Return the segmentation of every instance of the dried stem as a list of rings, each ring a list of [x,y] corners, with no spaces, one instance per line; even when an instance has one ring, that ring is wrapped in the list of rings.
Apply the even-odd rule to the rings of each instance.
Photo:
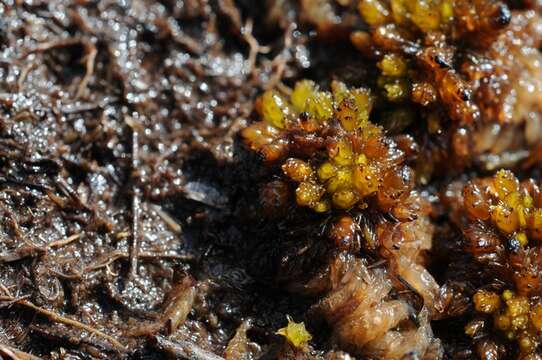
[[[95,62],[97,51],[96,46],[90,42],[85,42],[85,48],[87,53],[85,57],[86,59],[86,70],[85,74],[78,87],[76,95],[76,100],[81,98],[94,72]]]
[[[261,46],[253,35],[252,33],[253,29],[253,19],[248,19],[245,24],[245,25],[241,30],[244,39],[249,46],[248,67],[249,73],[254,76],[255,72],[256,58],[259,52],[264,54],[270,52],[270,47],[266,46]]]
[[[9,346],[4,344],[0,344],[0,354],[2,358],[4,358],[14,360],[41,360],[41,358],[25,352],[21,351]]]
[[[130,255],[130,273],[132,277],[137,276],[137,270],[139,246],[139,234],[140,200],[140,190],[134,183],[133,187],[132,212],[132,243]],[[132,127],[132,175],[136,173],[139,166],[139,136],[136,129]]]
[[[47,248],[52,248],[59,247],[67,245],[80,238],[82,234],[80,233],[76,233],[78,234],[74,234],[66,238],[54,241],[46,245]]]
[[[29,301],[23,298],[15,298],[8,296],[0,296],[0,301],[4,301],[13,302],[31,309],[55,322],[61,323],[75,327],[105,339],[111,344],[119,351],[126,351],[126,347],[117,340],[110,335],[106,334],[101,331],[90,326],[75,320],[65,317],[54,312],[40,307],[35,305]]]
[[[166,224],[173,232],[177,234],[181,234],[182,233],[182,229],[181,225],[176,222],[170,215],[161,208],[161,206],[154,204],[150,204],[150,206],[162,219]]]

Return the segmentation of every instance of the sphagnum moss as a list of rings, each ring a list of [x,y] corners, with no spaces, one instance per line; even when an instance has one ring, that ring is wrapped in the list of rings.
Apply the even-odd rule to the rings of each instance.
[[[332,208],[347,209],[357,206],[364,206],[366,198],[373,195],[385,202],[399,200],[403,195],[407,195],[412,186],[411,178],[405,178],[404,164],[405,154],[391,138],[387,137],[383,129],[369,121],[374,99],[370,91],[364,88],[348,88],[342,83],[336,82],[332,83],[332,92],[322,91],[311,81],[304,80],[297,83],[288,99],[274,91],[264,93],[260,100],[260,105],[262,120],[250,126],[243,131],[243,136],[246,142],[251,148],[260,152],[267,161],[281,161],[284,175],[297,184],[296,197],[298,205],[307,206],[318,212],[325,212]],[[388,64],[384,66],[400,71],[394,68],[401,65]]]
[[[472,295],[473,319],[465,325],[465,334],[471,337],[474,345],[486,351],[492,351],[501,346],[506,356],[517,354],[519,359],[536,359],[540,354],[539,347],[542,341],[541,333],[542,327],[542,261],[540,228],[542,217],[542,198],[539,185],[532,179],[521,181],[510,170],[499,170],[491,177],[473,179],[466,183],[460,196],[458,213],[450,215],[457,222],[463,235],[461,252],[471,254],[476,276],[468,280],[478,288]]]

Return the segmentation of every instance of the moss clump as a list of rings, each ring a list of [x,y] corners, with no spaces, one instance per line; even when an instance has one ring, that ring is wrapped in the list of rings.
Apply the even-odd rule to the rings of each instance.
[[[466,334],[472,337],[474,345],[483,348],[491,343],[509,352],[509,356],[518,349],[519,359],[529,359],[533,356],[539,356],[539,346],[542,340],[542,304],[539,297],[542,292],[542,259],[540,229],[542,198],[539,185],[531,178],[521,182],[510,170],[499,170],[492,177],[471,179],[463,188],[461,193],[463,206],[459,209],[460,215],[452,213],[451,217],[459,226],[464,238],[462,251],[473,256],[459,261],[467,261],[464,266],[472,266],[475,276],[470,280],[478,289],[472,296],[474,319],[467,324],[465,330]]]
[[[529,182],[521,184],[511,171],[499,170],[491,180],[472,182],[464,189],[464,199],[466,211],[471,218],[488,223],[500,232],[508,241],[525,248],[531,239],[535,242],[542,240],[542,210],[538,191]]]
[[[268,162],[285,159],[282,165],[283,174],[297,184],[296,195],[297,205],[310,207],[318,212],[325,212],[332,208],[347,209],[357,206],[364,207],[366,198],[375,195],[382,205],[386,206],[407,196],[412,186],[411,176],[404,177],[409,171],[404,170],[402,165],[405,155],[391,139],[386,137],[382,128],[370,122],[369,117],[373,104],[371,92],[364,88],[349,88],[342,83],[333,82],[331,92],[321,91],[312,81],[304,80],[297,83],[288,100],[284,97],[269,91],[262,96],[260,108],[272,108],[274,113],[271,117],[268,112],[261,111],[262,121],[251,125],[243,131],[244,140],[252,149],[260,151]],[[383,66],[389,72],[400,73],[404,65],[399,58],[390,58]],[[279,101],[285,109],[276,108]],[[282,116],[282,121],[275,120]],[[296,117],[288,116],[296,113]]]
[[[528,355],[534,352],[542,340],[539,334],[542,329],[542,305],[533,299],[519,295],[510,290],[503,291],[500,295],[492,291],[480,290],[473,296],[474,307],[477,312],[490,315],[492,317],[493,327],[498,331],[502,333],[504,337],[510,341],[515,341],[520,350],[523,355]],[[467,335],[473,336],[476,332],[474,323],[469,323],[465,329]]]

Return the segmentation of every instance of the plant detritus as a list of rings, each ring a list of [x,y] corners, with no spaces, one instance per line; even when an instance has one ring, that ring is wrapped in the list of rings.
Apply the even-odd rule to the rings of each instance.
[[[298,292],[309,294],[316,293],[323,298],[314,308],[330,324],[336,340],[342,349],[379,358],[399,359],[410,352],[429,358],[440,355],[438,342],[434,342],[428,320],[439,311],[439,286],[425,268],[425,252],[431,248],[433,227],[429,220],[431,205],[425,197],[414,190],[414,173],[404,162],[408,149],[401,149],[382,129],[369,121],[372,101],[370,92],[364,89],[348,89],[343,83],[333,82],[332,92],[319,91],[310,81],[297,82],[289,98],[275,91],[266,92],[259,100],[260,115],[264,118],[244,129],[242,134],[248,146],[262,155],[265,164],[272,170],[279,164],[285,178],[296,184],[295,195],[297,206],[307,206],[321,214],[337,209],[341,215],[331,222],[327,234],[317,241],[329,240],[331,249],[320,251],[321,245],[308,243],[302,255],[284,260],[282,265],[287,268],[322,262],[312,256],[324,256],[328,259],[319,272],[302,284],[287,287]],[[413,310],[412,299],[389,301],[388,295],[392,289],[411,291],[421,298],[422,312],[420,323],[407,324]],[[377,270],[369,270],[366,263],[349,255],[358,253],[362,249],[384,261],[385,267]],[[265,196],[274,196],[275,192],[264,192],[261,204],[274,203]],[[298,282],[294,274],[285,272],[284,282]],[[416,339],[411,343],[402,339],[412,335]],[[410,330],[396,330],[400,323]],[[394,220],[386,220],[384,214],[390,214]],[[343,211],[359,214],[356,218]],[[376,298],[367,295],[374,291]],[[366,217],[368,223],[359,222]],[[382,319],[389,314],[391,320]],[[271,129],[262,133],[261,128]]]
[[[354,356],[375,358],[540,359],[540,236],[539,232],[540,94],[540,1],[528,0],[308,0],[232,1],[185,1],[79,2],[2,2],[0,30],[0,283],[0,353],[7,358],[149,358],[250,359],[257,358],[350,360]],[[306,324],[312,338],[297,346],[275,332],[284,326],[286,313]],[[488,179],[488,173],[501,167],[513,169],[521,182],[505,170]],[[119,341],[121,349],[94,329]]]
[[[333,328],[333,335],[345,349],[355,354],[363,354],[372,358],[385,359],[401,359],[405,356],[414,356],[424,359],[436,359],[442,356],[440,344],[438,340],[434,338],[428,321],[429,315],[426,307],[418,314],[413,313],[413,308],[403,299],[390,299],[389,294],[392,288],[392,281],[384,269],[378,268],[369,269],[363,260],[357,259],[350,255],[339,255],[331,266],[331,279],[332,291],[315,305],[315,309],[323,315]]]

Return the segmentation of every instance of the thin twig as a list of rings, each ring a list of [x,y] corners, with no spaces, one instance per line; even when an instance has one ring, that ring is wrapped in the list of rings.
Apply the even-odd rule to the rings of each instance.
[[[72,199],[77,202],[77,204],[87,211],[92,212],[92,209],[88,207],[88,205],[84,202],[83,201],[79,195],[62,177],[58,177],[56,184],[61,191],[63,192]]]
[[[381,259],[372,264],[366,267],[369,269],[377,268],[387,263],[387,260],[385,259]]]
[[[71,275],[67,274],[51,269],[49,269],[49,272],[63,279],[67,280],[71,280],[75,281],[83,279],[82,278],[82,274],[79,272],[78,271],[74,271],[74,274]]]
[[[17,81],[17,90],[20,91],[22,90],[24,83],[27,77],[30,72],[35,66],[36,65],[35,62],[32,61],[23,68],[19,77]]]
[[[109,265],[118,259],[122,258],[124,254],[121,251],[117,250],[118,251],[114,251],[108,255],[105,261],[101,261],[96,264],[92,265],[89,266],[84,269],[83,273],[87,273],[91,271],[97,270],[101,268],[105,267]]]
[[[163,219],[166,224],[173,232],[177,234],[181,234],[182,233],[182,229],[181,225],[176,222],[173,218],[158,205],[154,204],[150,204],[150,207]]]
[[[12,296],[11,292],[4,284],[0,283],[0,291],[1,289],[4,293],[6,295],[11,297]]]
[[[244,27],[241,30],[244,39],[249,46],[249,50],[248,63],[249,74],[254,75],[254,73],[256,62],[256,58],[259,52],[264,54],[270,52],[270,47],[266,46],[261,46],[253,35],[252,33],[253,29],[253,20],[249,18],[246,22]]]
[[[75,38],[64,38],[66,39],[54,40],[47,42],[41,43],[29,50],[21,57],[23,58],[27,57],[30,53],[44,52],[54,48],[58,48],[70,46],[81,43],[81,39]]]
[[[270,78],[268,82],[265,87],[266,90],[274,88],[281,80],[286,67],[287,60],[285,58],[285,53],[290,47],[292,42],[291,35],[294,29],[293,25],[289,26],[284,35],[284,47],[282,51],[272,60],[272,66],[276,69],[274,73]]]
[[[97,51],[96,46],[91,42],[85,42],[85,48],[87,53],[85,57],[86,57],[86,71],[84,76],[79,85],[75,98],[76,100],[81,98],[94,72],[95,62]]]
[[[130,254],[125,253],[119,250],[115,250],[107,255],[103,260],[87,267],[83,271],[83,273],[86,273],[97,270],[110,265],[115,261],[119,259],[125,259],[130,257]],[[189,261],[195,259],[192,255],[162,254],[149,252],[139,252],[138,257],[140,259],[160,259],[183,260]]]
[[[41,255],[45,253],[45,251],[43,248],[32,245],[26,245],[18,248],[12,251],[0,253],[0,263],[8,263],[18,261],[29,257],[33,257]]]
[[[99,101],[92,103],[71,103],[64,106],[60,108],[60,111],[65,114],[73,114],[92,111],[101,110],[107,106],[116,102],[118,102],[118,98],[113,96],[105,97]]]
[[[106,334],[101,331],[90,326],[75,320],[65,317],[54,312],[40,307],[35,305],[29,301],[25,299],[16,299],[12,297],[6,296],[0,296],[0,301],[12,301],[17,300],[16,304],[24,306],[31,309],[55,322],[61,323],[75,327],[86,331],[97,336],[104,338],[118,350],[121,351],[126,351],[126,347],[117,340],[110,335]]]
[[[16,349],[5,344],[0,344],[0,355],[2,355],[2,357],[6,357],[6,359],[17,360],[42,360],[41,358],[25,352]]]
[[[10,306],[13,304],[26,299],[29,298],[29,295],[24,295],[24,296],[13,298],[13,300],[7,301],[3,303],[0,304],[0,309],[2,309]]]
[[[30,120],[36,121],[40,119],[30,110],[26,109],[19,112],[14,116],[11,119],[11,121],[16,122],[24,120]]]
[[[17,239],[21,239],[23,237],[23,233],[15,216],[15,215],[9,208],[5,207],[3,203],[0,203],[0,209],[4,211],[11,221],[11,224],[13,229],[14,235],[15,235]]]
[[[202,44],[190,37],[183,33],[180,29],[178,24],[173,20],[165,22],[173,40],[178,44],[182,46],[182,47],[193,55],[198,56],[204,52],[204,48]]]
[[[67,238],[54,241],[48,244],[44,247],[39,246],[33,243],[28,240],[24,240],[27,244],[16,249],[12,251],[0,253],[0,263],[8,263],[18,261],[27,258],[31,257],[40,256],[46,253],[48,249],[63,246],[68,244],[78,239],[81,235],[80,233],[78,234],[74,234]]]
[[[133,196],[132,203],[132,243],[130,255],[130,274],[133,279],[137,276],[137,270],[139,246],[139,234],[140,190],[135,184],[135,178],[132,181]],[[139,167],[139,135],[136,128],[132,127],[132,175],[134,176]],[[133,124],[134,121],[130,118]]]
[[[82,234],[80,233],[76,233],[78,234],[74,234],[66,238],[58,240],[51,242],[46,245],[46,248],[52,248],[64,246],[71,243],[76,240],[80,238]]]

